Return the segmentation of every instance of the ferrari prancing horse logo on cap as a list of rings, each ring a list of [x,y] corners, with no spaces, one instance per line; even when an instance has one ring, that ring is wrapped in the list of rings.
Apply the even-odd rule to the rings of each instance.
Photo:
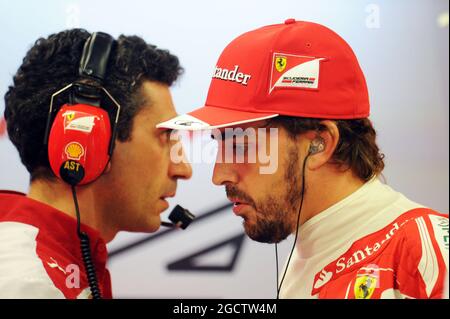
[[[272,62],[271,77],[269,93],[272,93],[273,90],[277,88],[315,89],[318,89],[319,85],[319,74],[321,62],[325,61],[325,58],[321,58],[279,53],[274,53]]]
[[[286,67],[287,63],[287,58],[283,56],[278,56],[277,58],[276,56],[275,66],[278,72],[282,72]]]

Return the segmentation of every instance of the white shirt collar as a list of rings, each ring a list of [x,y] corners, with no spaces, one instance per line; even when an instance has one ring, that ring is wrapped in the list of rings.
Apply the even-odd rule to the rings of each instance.
[[[356,233],[360,231],[360,228],[375,218],[374,212],[378,212],[389,203],[396,201],[401,195],[386,185],[381,183],[378,178],[374,178],[366,183],[353,193],[310,219],[300,226],[296,247],[299,254],[300,258],[307,258],[320,252],[326,251],[332,246],[337,246],[345,244]]]

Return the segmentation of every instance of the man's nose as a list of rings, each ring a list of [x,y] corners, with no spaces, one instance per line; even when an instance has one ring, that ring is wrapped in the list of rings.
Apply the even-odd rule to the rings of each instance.
[[[226,183],[237,184],[238,182],[238,177],[237,173],[233,168],[233,164],[231,163],[224,163],[216,162],[214,168],[212,180],[214,184],[219,186],[224,185],[228,184]]]
[[[174,162],[171,160],[169,175],[173,178],[178,179],[190,179],[192,176],[192,166],[188,162],[185,155],[184,148],[182,150],[182,158],[183,160],[178,162]]]

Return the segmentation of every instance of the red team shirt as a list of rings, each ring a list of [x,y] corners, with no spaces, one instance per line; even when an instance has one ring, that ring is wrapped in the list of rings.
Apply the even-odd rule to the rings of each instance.
[[[11,192],[0,192],[0,298],[90,298],[91,296],[80,251],[80,245],[76,230],[76,220],[62,212],[40,202],[30,199],[19,193]],[[110,275],[105,266],[107,259],[107,251],[105,243],[97,231],[83,224],[80,229],[88,234],[91,244],[91,251],[94,264],[96,268],[100,290],[104,298],[112,298]]]
[[[411,201],[388,186],[381,183],[378,179],[374,179],[343,200],[310,219],[300,227],[295,251],[285,278],[280,296],[284,298],[356,298],[360,299],[389,298],[441,298],[448,287],[449,224],[447,215],[440,214]],[[448,298],[448,292],[444,295]]]
[[[365,299],[386,297],[395,298],[442,298],[448,260],[439,247],[439,241],[447,239],[444,230],[448,228],[448,218],[444,215],[425,209],[419,208],[410,211],[402,215],[386,227],[355,242],[347,252],[325,267],[320,273],[316,274],[313,288],[312,295],[318,294],[318,298],[352,298]]]

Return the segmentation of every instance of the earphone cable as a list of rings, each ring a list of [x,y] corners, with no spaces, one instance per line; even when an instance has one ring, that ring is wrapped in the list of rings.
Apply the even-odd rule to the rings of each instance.
[[[275,243],[275,248],[276,264],[276,288],[277,290],[276,299],[279,299],[278,282],[279,282],[279,267],[278,256],[278,252],[277,243]]]
[[[297,219],[296,228],[296,232],[293,245],[283,274],[280,284],[277,288],[277,299],[279,299],[279,294],[281,290],[284,279],[286,275],[293,252],[295,248],[298,236],[300,217],[304,199],[305,187],[305,176],[306,174],[305,169],[307,160],[311,154],[312,153],[308,153],[303,162],[302,169],[302,182],[301,199],[300,206]],[[277,258],[276,256],[277,264],[277,269],[278,267],[278,256],[277,251],[276,249]],[[277,273],[277,278],[278,276],[278,271]]]

